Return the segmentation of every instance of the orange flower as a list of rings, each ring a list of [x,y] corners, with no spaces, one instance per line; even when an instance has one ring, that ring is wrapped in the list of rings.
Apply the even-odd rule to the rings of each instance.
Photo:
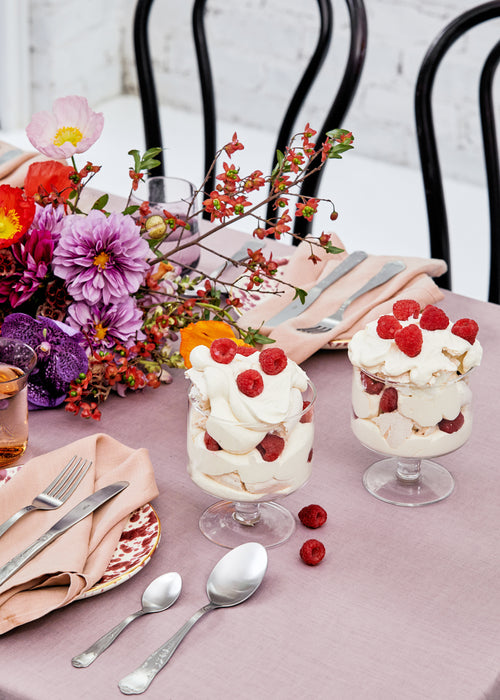
[[[181,337],[181,341],[179,350],[184,360],[185,367],[188,369],[192,367],[189,358],[191,352],[197,345],[204,345],[209,347],[216,338],[230,338],[240,346],[247,345],[240,339],[236,338],[231,326],[224,322],[210,320],[192,323],[180,330]]]
[[[0,185],[0,248],[6,248],[21,239],[31,224],[33,220],[35,212],[35,205],[32,198],[25,198],[23,190],[17,187],[12,187],[8,185]]]
[[[72,182],[69,177],[72,172],[74,172],[74,168],[57,161],[49,160],[50,161],[36,162],[29,166],[24,185],[25,192],[30,196],[37,194],[44,196],[50,195],[54,192],[59,195],[63,194],[66,200],[72,188]]]

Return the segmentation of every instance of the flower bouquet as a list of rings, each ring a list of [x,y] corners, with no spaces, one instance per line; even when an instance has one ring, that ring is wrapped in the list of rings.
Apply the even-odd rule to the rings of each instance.
[[[180,331],[202,321],[192,337],[230,334],[247,344],[271,342],[256,329],[238,329],[237,319],[238,295],[222,294],[217,278],[208,277],[196,269],[184,270],[169,259],[188,245],[207,245],[207,239],[216,231],[251,215],[255,221],[254,237],[261,239],[291,233],[291,196],[296,197],[294,215],[312,219],[322,200],[293,194],[307,176],[306,168],[313,160],[315,173],[330,158],[338,158],[352,147],[352,133],[340,129],[329,133],[318,149],[312,139],[316,132],[307,125],[304,131],[294,136],[284,153],[279,152],[276,168],[266,178],[260,170],[243,177],[235,164],[224,162],[215,191],[204,193],[205,180],[194,195],[184,220],[164,210],[162,218],[152,214],[147,202],[131,207],[130,199],[140,180],[156,165],[160,149],[129,152],[132,157],[130,194],[122,211],[107,211],[109,196],[101,193],[89,207],[82,204],[84,190],[101,167],[88,162],[79,169],[74,156],[85,151],[101,136],[104,115],[92,111],[84,97],[72,96],[56,100],[52,111],[35,114],[27,128],[28,139],[47,160],[31,164],[22,187],[0,185],[0,331],[2,336],[18,338],[35,348],[38,356],[37,368],[30,378],[28,396],[30,408],[51,408],[64,403],[67,411],[89,418],[100,419],[100,406],[113,390],[120,394],[171,381],[167,367],[183,367],[182,355],[175,349]],[[250,250],[233,285],[241,289],[256,289],[276,275],[278,267],[272,256]],[[210,214],[211,226],[186,243],[190,219],[204,211]],[[223,155],[230,158],[243,147],[236,136],[217,152],[212,168]],[[325,233],[318,238],[308,239],[314,261],[316,246],[339,253]],[[161,244],[180,226],[181,232],[167,256],[161,252]],[[271,221],[258,214],[271,201],[277,214]],[[248,199],[265,188],[265,192],[256,203]],[[296,287],[295,294],[303,299],[306,292]],[[326,200],[332,208],[331,219],[337,218],[333,203]],[[194,211],[201,194],[201,211]],[[214,250],[224,261],[229,258]]]

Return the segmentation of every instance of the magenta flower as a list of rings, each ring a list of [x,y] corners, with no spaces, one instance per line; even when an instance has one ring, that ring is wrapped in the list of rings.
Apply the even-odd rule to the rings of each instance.
[[[65,280],[68,291],[75,301],[85,301],[91,305],[101,303],[112,304],[137,291],[143,280],[149,266],[146,260],[150,252],[148,244],[141,238],[138,227],[130,216],[114,213],[108,217],[101,211],[93,210],[87,216],[71,215],[65,217],[59,242],[54,252],[53,267],[55,275]]]
[[[131,297],[125,297],[119,303],[102,306],[90,306],[83,302],[74,303],[69,307],[67,322],[71,327],[82,331],[89,340],[99,347],[110,348],[117,343],[121,343],[127,347],[134,344],[138,340],[143,340],[145,336],[141,330],[143,320],[141,312]]]
[[[29,300],[42,284],[48,274],[53,252],[54,245],[50,232],[43,229],[32,229],[24,240],[11,246],[12,257],[17,263],[16,269],[10,277],[3,280],[0,286],[0,300],[8,300],[13,309]],[[8,296],[4,295],[8,288]]]
[[[27,136],[34,147],[40,152],[50,158],[57,159],[69,158],[75,154],[84,152],[97,141],[102,132],[104,121],[103,114],[94,112],[89,106],[86,98],[78,96],[70,96],[54,100],[52,113],[44,111],[34,114],[31,121],[26,130]]]

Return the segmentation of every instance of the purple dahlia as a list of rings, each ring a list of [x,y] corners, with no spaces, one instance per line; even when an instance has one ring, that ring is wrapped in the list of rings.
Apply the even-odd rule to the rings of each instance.
[[[83,332],[97,347],[111,348],[116,343],[122,343],[127,347],[133,344],[138,340],[142,340],[146,337],[141,330],[143,319],[142,313],[131,297],[126,297],[120,302],[103,306],[95,305],[90,306],[83,302],[74,303],[68,309],[68,316],[67,321],[70,326]]]

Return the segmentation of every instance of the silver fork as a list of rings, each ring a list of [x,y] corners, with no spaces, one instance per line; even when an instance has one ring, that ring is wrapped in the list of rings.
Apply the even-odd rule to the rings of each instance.
[[[32,503],[22,508],[3,523],[0,527],[0,536],[4,534],[16,521],[26,514],[36,509],[45,510],[49,510],[56,509],[63,505],[73,493],[84,477],[91,465],[92,461],[79,458],[75,455],[56,478],[46,487],[46,489],[33,499]]]
[[[368,282],[346,299],[336,312],[330,316],[322,319],[319,323],[314,326],[303,328],[298,328],[297,330],[308,333],[325,333],[334,329],[343,319],[344,313],[347,308],[353,301],[359,297],[384,283],[406,268],[406,264],[401,261],[393,261],[385,264],[377,274],[371,278]]]

